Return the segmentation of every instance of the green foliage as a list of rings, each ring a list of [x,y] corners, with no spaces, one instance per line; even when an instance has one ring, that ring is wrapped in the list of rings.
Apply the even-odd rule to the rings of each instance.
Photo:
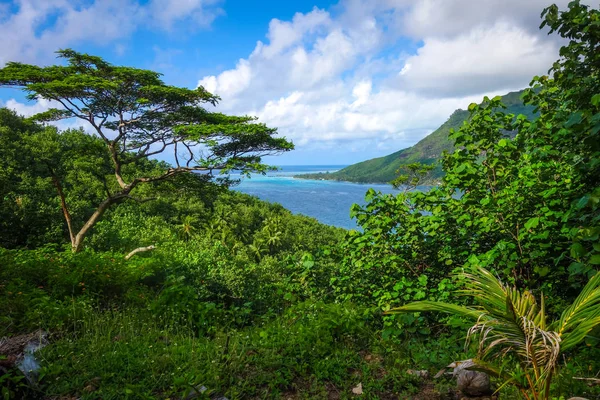
[[[346,257],[336,284],[343,281],[337,291],[355,297],[360,295],[371,306],[388,306],[400,300],[446,300],[437,297],[439,285],[450,288],[445,280],[453,269],[465,265],[482,265],[494,271],[504,280],[525,288],[540,290],[550,296],[549,312],[561,311],[564,303],[573,299],[597,268],[600,229],[598,225],[599,164],[597,120],[600,109],[594,98],[598,86],[597,53],[590,54],[585,41],[597,40],[597,12],[575,3],[556,20],[548,19],[548,23],[573,41],[561,50],[564,59],[553,66],[554,78],[535,78],[530,89],[524,92],[523,98],[528,106],[534,108],[537,118],[507,113],[501,98],[484,99],[483,103],[469,105],[470,117],[459,130],[451,134],[458,148],[445,155],[442,163],[445,173],[440,185],[426,192],[408,192],[395,196],[368,191],[367,206],[353,206],[352,214],[362,228],[362,232],[351,232],[347,241]],[[429,282],[415,292],[423,273]],[[576,33],[586,23],[591,27],[584,34]]]
[[[413,163],[400,167],[396,172],[396,174],[400,174],[395,179],[390,182],[394,188],[399,189],[403,188],[406,190],[414,190],[422,183],[429,180],[431,174],[435,167],[434,165],[429,165],[418,163]]]
[[[493,356],[501,343],[485,339],[486,328],[505,336],[532,345],[524,351],[512,340],[513,356],[504,358],[521,387],[528,385],[532,365],[513,364],[520,356],[549,364],[555,361],[557,336],[567,364],[553,380],[537,379],[552,396],[589,395],[592,391],[570,377],[591,375],[598,369],[598,334],[590,330],[598,322],[599,192],[598,12],[573,2],[564,14],[551,7],[545,14],[548,26],[570,40],[549,77],[534,78],[531,89],[505,97],[489,99],[454,114],[441,129],[414,147],[375,165],[379,171],[402,174],[393,184],[405,190],[396,197],[369,190],[366,205],[351,208],[361,229],[347,232],[227,189],[234,182],[202,174],[184,174],[192,169],[231,168],[265,171],[260,154],[289,150],[290,144],[273,136],[276,132],[245,117],[231,117],[208,112],[200,106],[217,98],[203,91],[165,86],[154,72],[113,66],[96,57],[63,50],[68,65],[42,68],[12,63],[0,71],[0,81],[24,85],[33,94],[71,99],[78,108],[85,102],[88,123],[99,123],[113,100],[104,101],[98,93],[126,97],[120,107],[142,110],[126,121],[110,111],[96,138],[80,130],[59,131],[0,110],[0,336],[21,334],[40,328],[50,331],[51,343],[41,353],[42,371],[39,392],[46,397],[111,398],[179,398],[200,384],[208,388],[206,395],[223,394],[231,398],[350,398],[359,382],[367,398],[407,398],[419,390],[417,377],[405,375],[406,368],[435,370],[466,355],[461,345],[466,319],[482,317],[474,332],[484,333],[482,355]],[[148,159],[153,150],[147,130],[161,129],[171,145],[205,143],[211,151],[207,159],[176,160],[174,166]],[[451,276],[451,271],[486,266],[485,286],[469,287],[480,298],[498,294],[488,302],[485,316],[467,300],[455,298],[462,281]],[[380,314],[413,300],[422,307],[457,312],[462,317],[411,313]],[[423,193],[412,190],[437,173],[433,161],[448,144],[442,163],[445,174],[439,186]],[[21,396],[20,374],[15,370],[0,379],[2,395]],[[74,254],[64,248],[65,239],[85,225],[86,249]],[[45,120],[61,119],[78,110],[53,110],[38,117]],[[154,248],[125,260],[124,256],[140,246]],[[515,390],[504,387],[501,395],[514,399]],[[165,114],[154,111],[156,105],[166,106]],[[553,369],[538,367],[540,377]],[[498,275],[507,286],[494,283]]]
[[[450,254],[452,244],[450,240],[432,240],[431,237],[436,235],[436,231],[422,222],[428,222],[421,213],[415,212],[408,200],[413,194],[406,193],[395,196],[385,196],[370,190],[366,196],[368,203],[364,208],[354,204],[351,212],[363,231],[350,231],[343,249],[344,259],[332,282],[337,297],[341,299],[349,299],[365,306],[387,310],[393,305],[408,301],[425,299],[447,301],[452,295],[454,284],[447,274],[453,260]],[[386,320],[389,333],[410,332],[429,333],[429,328],[424,319],[415,320],[410,316],[394,321]]]
[[[43,134],[44,130],[41,126],[31,123],[18,116],[13,112],[3,108],[0,112],[0,246],[7,248],[26,245],[33,246],[40,245],[48,241],[57,241],[63,237],[60,209],[54,195],[54,189],[51,182],[44,173],[44,167],[37,164],[25,139]],[[51,127],[45,129],[52,131]]]
[[[445,311],[463,317],[480,320],[471,332],[481,332],[481,357],[513,352],[520,362],[510,378],[531,398],[549,398],[559,350],[574,351],[590,332],[599,323],[597,311],[599,213],[600,139],[598,63],[599,12],[573,1],[566,12],[559,13],[555,6],[544,11],[545,23],[571,41],[560,50],[562,58],[551,68],[552,77],[536,77],[522,96],[526,105],[534,109],[537,118],[509,113],[499,96],[469,106],[470,117],[459,130],[450,134],[457,147],[452,153],[445,154],[442,163],[445,174],[440,185],[427,192],[407,192],[394,196],[368,191],[366,207],[354,206],[352,212],[362,229],[348,234],[344,263],[332,282],[341,298],[352,297],[361,304],[389,309],[403,300],[419,300],[415,305],[402,306],[401,311],[432,310]],[[485,313],[446,302],[449,294],[435,291],[454,268],[472,266],[488,268],[516,289],[510,289],[497,283],[490,273],[476,275],[481,286],[469,285],[468,292],[484,302]],[[544,293],[546,301],[539,313],[532,292]],[[419,314],[416,328],[427,329],[432,323]],[[563,315],[553,326],[545,323],[546,315]],[[413,183],[413,178],[399,177],[401,183]],[[408,331],[406,321],[400,320],[402,331]],[[419,177],[419,166],[408,168]],[[504,364],[495,372],[499,374],[507,368]],[[445,294],[447,299],[435,298]]]
[[[158,283],[152,278],[160,274],[159,267],[148,260],[134,260],[126,263],[120,254],[83,252],[76,255],[57,251],[51,248],[41,248],[33,251],[13,250],[0,249],[0,263],[3,267],[0,271],[0,296],[3,306],[0,318],[3,322],[0,332],[0,336],[13,332],[19,332],[38,329],[67,329],[82,313],[89,312],[91,304],[104,308],[123,303],[139,304],[148,293],[149,288]],[[143,286],[138,286],[143,282],[147,283]]]
[[[108,399],[119,398],[142,399],[179,397],[193,387],[203,385],[212,393],[234,398],[282,398],[295,392],[308,398],[327,398],[328,394],[336,393],[345,398],[351,396],[351,389],[361,381],[365,392],[374,397],[387,393],[409,393],[416,389],[416,378],[404,375],[404,364],[384,361],[377,348],[370,343],[366,320],[357,308],[347,305],[315,303],[302,303],[289,309],[277,320],[240,331],[220,331],[213,339],[197,338],[186,329],[162,326],[162,317],[146,319],[129,312],[107,313],[84,321],[85,335],[77,338],[67,336],[41,352],[45,362],[41,383],[46,393],[54,395],[76,394],[85,399]]]

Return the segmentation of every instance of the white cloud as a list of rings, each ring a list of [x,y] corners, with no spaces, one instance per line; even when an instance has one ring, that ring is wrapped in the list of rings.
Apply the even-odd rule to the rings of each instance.
[[[306,14],[296,13],[291,21],[282,21],[278,19],[271,20],[267,37],[269,40],[269,45],[264,45],[260,42],[255,51],[256,54],[260,53],[264,58],[268,59],[286,50],[302,41],[305,34],[310,33],[314,33],[329,25],[331,21],[328,13],[315,7],[312,12]]]
[[[213,22],[215,18],[224,13],[222,9],[214,6],[221,4],[222,0],[151,0],[149,4],[149,12],[153,24],[163,29],[171,29],[176,21],[187,20],[193,21],[196,27],[208,27]]]
[[[406,89],[420,91],[432,96],[464,94],[503,89],[517,89],[526,85],[534,75],[545,73],[558,55],[558,46],[553,41],[544,41],[522,28],[502,22],[488,28],[478,27],[467,33],[453,38],[429,38],[424,40],[424,44],[415,55],[409,57],[401,73],[399,84]]]
[[[301,147],[321,148],[325,146],[361,150],[368,146],[384,151],[397,149],[411,145],[442,123],[454,110],[480,100],[483,95],[500,94],[526,86],[533,75],[545,73],[557,55],[558,39],[538,30],[540,12],[547,5],[545,0],[340,0],[339,4],[327,10],[317,8],[305,13],[296,13],[290,20],[272,19],[263,40],[258,41],[251,54],[241,55],[232,67],[217,74],[199,77],[198,84],[223,97],[218,109],[231,113],[257,115],[261,121],[275,127]],[[196,27],[206,27],[222,13],[220,0],[98,0],[77,4],[68,0],[16,0],[16,8],[0,6],[0,35],[3,39],[0,65],[9,60],[40,63],[52,62],[54,49],[84,42],[113,46],[118,54],[132,50],[126,40],[135,30],[152,28],[167,31],[177,28],[185,21]],[[156,47],[154,65],[167,69],[174,64],[174,53]],[[15,102],[10,105],[24,113],[31,113],[48,105],[41,102],[25,105]],[[559,6],[564,7],[569,0],[558,0]]]
[[[46,64],[53,61],[55,50],[84,42],[110,46],[115,41],[129,37],[135,30],[149,26],[164,30],[170,30],[175,22],[189,21],[186,26],[197,27],[207,27],[222,11],[218,6],[219,0],[153,0],[146,4],[138,3],[138,0],[96,0],[92,2],[75,2],[67,0],[14,0],[14,11],[7,7],[0,8],[0,37],[2,37],[2,50],[0,54],[0,67],[9,61]],[[116,48],[117,53],[124,51],[121,43]]]
[[[250,63],[246,60],[241,59],[238,63],[237,67],[235,69],[226,71],[216,77],[214,76],[207,77],[200,81],[199,84],[205,87],[210,92],[217,92],[226,97],[233,98],[238,93],[247,88],[251,80],[251,72]]]
[[[277,20],[271,21],[267,35],[268,43],[258,42],[253,52],[245,59],[240,60],[234,69],[227,70],[217,75],[207,76],[199,80],[198,84],[220,95],[223,99],[223,110],[255,109],[265,106],[268,102],[296,91],[305,91],[326,86],[328,90],[341,82],[339,76],[353,66],[359,58],[373,51],[380,33],[372,19],[367,19],[365,23],[349,29],[333,20],[328,12],[314,8],[311,12],[304,14],[296,14],[291,21],[285,22]],[[320,93],[318,97],[332,95],[332,93]]]
[[[27,104],[18,102],[14,99],[9,99],[4,103],[3,107],[5,107],[14,110],[16,113],[25,117],[30,117],[36,114],[46,111],[51,108],[59,108],[60,104],[56,102],[44,99],[39,99],[34,102],[30,102]]]
[[[541,11],[552,3],[547,0],[508,0],[504,1],[494,0],[419,0],[411,7],[406,10],[397,21],[401,26],[402,31],[418,39],[426,37],[436,37],[451,38],[455,36],[462,36],[468,29],[485,29],[500,23],[506,23],[519,26],[534,34],[538,34],[538,28],[541,22],[540,17]],[[561,7],[566,7],[570,0],[555,0],[554,3]]]
[[[540,12],[546,4],[544,0],[482,0],[475,2],[468,0],[343,0],[331,12],[315,9],[305,14],[296,14],[291,21],[271,20],[266,43],[259,41],[251,55],[238,61],[235,68],[201,78],[198,83],[222,97],[221,111],[257,115],[261,121],[276,127],[301,148],[319,147],[321,142],[358,149],[357,143],[368,143],[380,149],[397,149],[413,144],[442,123],[456,108],[464,108],[471,102],[480,101],[483,95],[494,95],[525,87],[534,75],[545,73],[558,55],[558,40],[538,30]],[[564,6],[568,0],[561,0],[560,5]]]
[[[355,99],[351,106],[353,108],[357,108],[367,103],[371,94],[372,90],[372,83],[370,80],[366,80],[360,82],[355,85],[352,91],[352,94]]]

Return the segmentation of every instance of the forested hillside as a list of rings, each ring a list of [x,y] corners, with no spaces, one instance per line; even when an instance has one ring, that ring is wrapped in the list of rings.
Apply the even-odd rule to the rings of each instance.
[[[317,179],[336,180],[363,183],[389,183],[397,176],[399,169],[413,163],[433,164],[435,167],[426,183],[431,183],[439,180],[443,173],[440,161],[444,151],[451,152],[454,148],[454,143],[450,136],[450,130],[458,130],[469,116],[469,111],[459,109],[454,112],[445,123],[412,147],[406,148],[386,156],[368,160],[354,164],[332,173],[302,174],[295,177],[303,179]],[[512,92],[502,97],[502,102],[506,107],[506,112],[516,115],[522,114],[530,118],[534,116],[533,107],[524,105],[520,98],[521,92]]]
[[[211,112],[207,106],[220,100],[203,88],[189,89],[166,85],[156,72],[112,65],[101,58],[68,50],[58,51],[65,63],[46,67],[11,62],[0,70],[0,86],[24,89],[32,99],[38,96],[63,106],[28,118],[0,108],[0,393],[4,399],[322,399],[437,399],[490,398],[540,400],[600,397],[600,11],[573,1],[564,12],[552,5],[541,14],[545,25],[566,40],[548,76],[535,77],[521,99],[537,116],[508,114],[499,96],[469,106],[467,122],[450,136],[457,147],[443,156],[440,184],[426,192],[408,190],[426,176],[426,168],[414,167],[406,191],[392,196],[368,190],[365,203],[349,210],[361,229],[345,231],[230,190],[229,170],[267,172],[262,156],[291,150],[293,145],[256,119]],[[82,129],[59,129],[46,122],[79,117],[94,134]],[[174,164],[157,161],[153,155],[174,149]],[[452,362],[455,374],[443,373]]]

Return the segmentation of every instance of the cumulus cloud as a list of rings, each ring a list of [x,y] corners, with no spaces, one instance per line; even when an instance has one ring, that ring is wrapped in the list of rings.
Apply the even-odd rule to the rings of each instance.
[[[234,68],[201,78],[198,83],[223,98],[220,109],[229,112],[257,115],[261,121],[280,128],[280,132],[293,140],[301,148],[318,147],[319,143],[338,144],[352,149],[361,141],[369,141],[373,147],[386,148],[411,145],[436,128],[457,108],[463,108],[487,95],[503,94],[526,86],[534,75],[545,73],[558,55],[559,40],[538,30],[541,10],[548,4],[543,0],[483,0],[475,2],[468,0],[343,0],[331,10],[314,9],[307,14],[297,14],[289,21],[272,20],[264,41],[259,41],[251,54],[239,60]],[[558,6],[565,6],[568,0],[560,0]]]
[[[4,4],[0,9],[0,37],[2,37],[2,50],[0,54],[0,67],[8,61],[16,61],[42,64],[52,62],[55,49],[66,47],[81,43],[110,44],[117,40],[126,38],[138,29],[149,26],[164,30],[170,30],[175,22],[188,21],[192,27],[206,27],[221,13],[220,0],[152,0],[143,4],[135,0],[98,0],[83,3],[66,0],[14,0],[12,4]],[[117,43],[117,52],[124,46]]]
[[[539,34],[538,28],[541,22],[540,17],[541,11],[552,3],[545,0],[528,0],[524,1],[510,0],[506,1],[490,0],[418,0],[411,8],[406,8],[397,21],[401,26],[402,31],[415,38],[420,39],[427,37],[435,37],[450,38],[463,35],[467,29],[485,29],[500,23],[504,23],[520,27],[533,34]],[[570,0],[557,0],[553,2],[560,7],[566,7]]]
[[[305,13],[296,13],[290,20],[273,19],[265,29],[265,35],[249,54],[240,54],[230,67],[220,73],[198,77],[198,84],[223,98],[218,110],[231,113],[256,115],[263,122],[276,127],[302,149],[336,148],[359,153],[369,150],[371,156],[411,145],[439,126],[456,108],[463,108],[486,95],[495,95],[525,87],[533,75],[544,74],[558,55],[560,40],[538,29],[541,10],[547,5],[545,0],[341,0],[338,4],[328,9],[315,8]],[[53,60],[51,50],[79,42],[112,43],[117,51],[126,51],[125,39],[136,30],[146,26],[167,31],[174,28],[176,22],[191,21],[196,27],[205,27],[223,13],[220,0],[99,0],[75,7],[69,0],[18,0],[12,7],[0,6],[0,34],[4,39],[0,65],[7,60],[42,63]],[[171,54],[155,46],[156,65],[171,66]],[[25,113],[45,105],[39,102],[26,108],[13,103]],[[559,0],[558,5],[564,8],[569,0]]]
[[[404,88],[433,96],[458,95],[503,89],[511,89],[523,87],[534,75],[546,72],[558,53],[558,47],[555,42],[542,39],[517,26],[502,22],[487,28],[478,27],[465,34],[450,38],[435,37],[426,39],[415,55],[408,57],[404,68],[400,71],[398,84]]]
[[[35,100],[25,103],[20,102],[14,99],[10,99],[6,101],[0,100],[0,107],[5,107],[14,110],[19,115],[26,117],[30,117],[34,115],[48,110],[51,108],[61,108],[61,104],[55,101],[39,98]],[[94,128],[87,122],[77,118],[68,119],[50,122],[51,125],[55,126],[60,130],[83,128],[88,134],[95,134]]]
[[[218,6],[223,1],[219,0],[150,0],[148,8],[148,13],[152,23],[162,29],[171,29],[176,21],[189,20],[193,22],[196,27],[206,27],[210,26],[214,19],[225,12]]]
[[[27,103],[27,104],[18,102],[14,99],[9,99],[1,106],[14,110],[18,114],[26,117],[30,117],[34,115],[48,110],[51,108],[60,108],[60,103],[44,99],[39,99],[34,102]]]

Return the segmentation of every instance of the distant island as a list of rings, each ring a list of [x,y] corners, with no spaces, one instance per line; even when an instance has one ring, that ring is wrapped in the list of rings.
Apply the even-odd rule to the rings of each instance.
[[[451,129],[459,129],[463,123],[469,116],[469,112],[461,108],[452,113],[446,122],[430,134],[413,146],[398,151],[389,155],[360,162],[334,172],[324,172],[294,175],[295,178],[304,179],[330,180],[360,183],[387,183],[393,180],[398,175],[396,171],[401,167],[416,162],[427,164],[437,164],[428,181],[423,183],[436,184],[443,175],[442,169],[439,161],[444,151],[452,152],[454,148],[454,144],[449,135]],[[524,105],[520,98],[523,91],[516,91],[502,96],[502,101],[507,106],[506,113],[523,114],[531,118],[534,113],[533,107]]]

